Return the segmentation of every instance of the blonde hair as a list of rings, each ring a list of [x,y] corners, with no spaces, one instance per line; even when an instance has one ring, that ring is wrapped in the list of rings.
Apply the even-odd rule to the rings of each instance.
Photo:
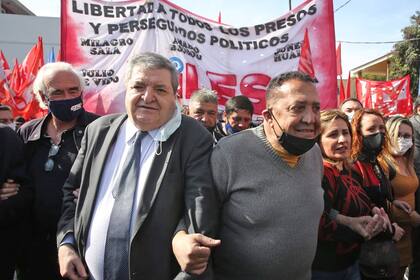
[[[408,125],[411,129],[413,133],[412,137],[412,141],[413,145],[403,156],[406,168],[409,170],[410,174],[413,175],[415,174],[414,165],[414,129],[411,123],[407,118],[399,116],[395,116],[390,118],[389,118],[386,123],[386,127],[389,134],[391,143],[393,147],[398,147],[398,137],[399,129],[402,124],[404,124]]]

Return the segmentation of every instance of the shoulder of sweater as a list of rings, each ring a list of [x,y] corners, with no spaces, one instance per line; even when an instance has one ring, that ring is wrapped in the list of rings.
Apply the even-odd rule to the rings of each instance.
[[[253,143],[251,142],[248,141],[254,137],[255,141],[256,139],[254,130],[256,130],[256,128],[251,128],[224,137],[219,140],[217,144],[217,146],[222,147],[236,147],[241,148],[239,147],[245,143]]]

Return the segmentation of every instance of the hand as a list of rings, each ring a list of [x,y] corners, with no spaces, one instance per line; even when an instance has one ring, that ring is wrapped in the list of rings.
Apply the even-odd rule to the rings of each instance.
[[[368,233],[369,231],[370,235],[366,239],[368,240],[382,232],[383,232],[384,225],[384,221],[382,217],[381,217],[377,214],[375,214],[372,218],[372,220],[367,224],[365,228]]]
[[[420,225],[420,214],[417,212],[413,210],[410,214],[409,217],[410,215],[410,221],[412,226],[416,227]]]
[[[69,245],[63,245],[59,247],[58,254],[60,273],[62,277],[67,278],[71,280],[75,280],[88,279],[88,275],[84,266],[80,258],[74,249]]]
[[[11,179],[7,179],[6,182],[4,182],[0,189],[0,200],[5,200],[17,194],[19,190],[20,186],[20,185],[15,182],[15,181]]]
[[[412,210],[410,205],[407,202],[399,200],[395,200],[391,203],[395,206],[408,214],[410,214]]]
[[[78,188],[74,190],[73,193],[73,194],[75,198],[74,197],[74,201],[76,204],[79,197],[80,192],[80,188]]]
[[[393,237],[393,240],[397,242],[402,238],[405,233],[405,231],[400,227],[399,227],[397,223],[393,223],[392,225],[394,226],[395,230]]]
[[[220,245],[221,241],[210,238],[205,236],[201,234],[188,234],[183,231],[179,231],[174,237],[172,241],[172,245],[173,251],[177,260],[181,267],[182,271],[197,275],[201,274],[206,270],[208,262],[209,257],[211,252],[211,248]]]
[[[387,231],[392,232],[392,226],[389,218],[387,214],[383,208],[374,207],[372,210],[373,215],[374,214],[377,214],[383,221],[383,231],[389,230]]]
[[[343,224],[347,226],[353,231],[357,233],[366,239],[370,239],[372,234],[372,232],[378,222],[379,219],[377,217],[375,220],[371,217],[369,216],[353,217],[348,217],[348,216],[344,219],[343,220]]]

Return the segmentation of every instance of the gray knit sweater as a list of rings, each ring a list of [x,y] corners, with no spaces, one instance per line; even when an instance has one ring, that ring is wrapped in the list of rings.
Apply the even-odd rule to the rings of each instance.
[[[292,168],[287,165],[271,146],[266,138],[263,126],[222,138],[212,153],[211,162],[214,182],[222,204],[219,236],[222,242],[214,253],[214,265],[215,279],[244,280],[282,280],[309,280],[311,276],[311,265],[315,254],[319,221],[323,208],[323,192],[321,187],[322,173],[322,162],[320,150],[317,145],[301,157],[296,167]]]

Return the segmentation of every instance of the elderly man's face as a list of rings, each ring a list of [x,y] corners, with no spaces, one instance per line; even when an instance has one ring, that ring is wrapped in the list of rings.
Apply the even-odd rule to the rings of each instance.
[[[80,96],[81,94],[80,80],[74,73],[66,71],[56,71],[45,75],[44,82],[47,87],[47,95],[48,99],[52,101],[65,100],[72,99]]]
[[[136,65],[133,70],[130,78],[127,83],[127,88],[125,100],[126,109],[129,117],[134,123],[138,129],[145,131],[149,131],[160,127],[170,120],[174,112],[176,105],[176,96],[171,83],[171,74],[169,70],[165,69],[150,69],[146,70]]]
[[[318,94],[314,85],[309,82],[304,82],[297,80],[289,80],[279,87],[272,90],[279,91],[279,98],[271,105],[273,117],[279,122],[277,124],[273,118],[266,118],[270,125],[276,132],[280,136],[282,132],[279,126],[288,134],[301,138],[312,139],[319,135],[320,129],[320,103]]]
[[[212,103],[208,102],[203,102],[193,101],[195,102],[190,102],[189,107],[189,116],[190,116],[202,123],[206,128],[210,130],[215,128],[217,119],[217,104]]]

